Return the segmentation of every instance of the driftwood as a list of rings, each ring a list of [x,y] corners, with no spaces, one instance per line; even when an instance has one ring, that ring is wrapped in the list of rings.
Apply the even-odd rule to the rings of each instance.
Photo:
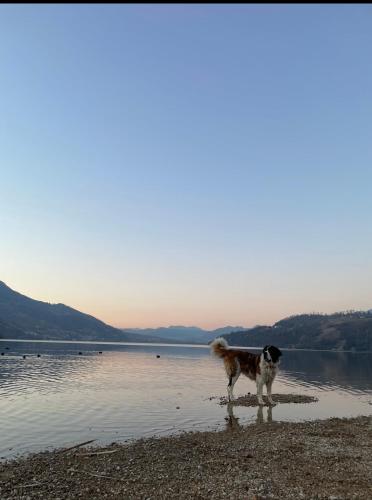
[[[120,480],[118,481],[122,480],[119,478],[115,478],[115,477],[102,474],[97,474],[82,470],[78,469],[70,469],[69,472],[77,473],[81,473],[86,474],[90,476],[101,478],[113,479]]]
[[[80,447],[91,443],[97,440],[95,439],[87,441],[62,450],[61,453],[65,453],[69,451]]]
[[[114,450],[109,450],[94,452],[92,450],[92,452],[80,454],[79,456],[92,456],[103,455],[115,453],[120,450],[116,449]]]
[[[99,474],[89,473],[91,472],[79,471],[82,472],[91,476],[100,478],[115,479],[117,479],[112,476],[104,475],[103,474]]]
[[[27,488],[40,486],[44,483],[36,482],[32,484],[29,484],[17,486],[19,488]]]

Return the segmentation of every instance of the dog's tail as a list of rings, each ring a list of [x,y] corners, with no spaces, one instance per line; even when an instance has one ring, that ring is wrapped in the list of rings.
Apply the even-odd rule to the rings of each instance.
[[[229,346],[227,342],[224,338],[220,337],[214,340],[211,344],[211,349],[214,354],[218,357],[222,358],[225,356]]]

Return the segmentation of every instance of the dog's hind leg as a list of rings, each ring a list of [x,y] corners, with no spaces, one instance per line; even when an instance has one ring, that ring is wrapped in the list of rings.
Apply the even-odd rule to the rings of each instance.
[[[229,380],[228,387],[227,385],[228,397],[229,401],[232,401],[234,398],[233,393],[233,389],[235,384],[239,377],[240,373],[239,372],[234,375],[235,376],[230,375]]]
[[[225,367],[227,375],[229,379],[229,382],[227,387],[228,399],[230,401],[232,401],[233,397],[233,390],[234,386],[240,375],[240,366],[238,362],[225,361]]]

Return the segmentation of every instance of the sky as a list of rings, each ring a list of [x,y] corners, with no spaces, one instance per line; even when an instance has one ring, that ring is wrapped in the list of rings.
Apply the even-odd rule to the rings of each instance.
[[[118,327],[151,327],[184,324],[212,329],[225,325],[271,324],[291,314],[372,308],[372,5],[145,5],[34,5],[0,5],[0,279],[13,289],[36,299],[55,303],[62,302]]]

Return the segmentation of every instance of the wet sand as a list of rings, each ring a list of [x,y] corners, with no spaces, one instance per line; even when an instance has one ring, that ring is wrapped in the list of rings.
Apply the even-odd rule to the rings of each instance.
[[[273,394],[272,397],[275,403],[293,403],[300,404],[316,402],[319,400],[315,397],[305,395],[285,394]],[[233,400],[234,401],[229,402],[227,397],[218,397],[220,405],[226,405],[230,404],[234,406],[240,406],[255,407],[259,406],[258,402],[257,395],[248,393],[248,395],[242,396]],[[263,399],[265,403],[265,406],[271,406],[267,399],[268,398],[264,394]]]
[[[176,436],[139,440],[127,445],[113,444],[104,448],[80,448],[42,453],[0,464],[0,499],[103,499],[220,499],[224,498],[253,500],[274,499],[372,499],[372,417],[360,417],[352,419],[333,419],[300,423],[288,423],[268,422],[241,427],[229,404],[225,431],[186,433]]]

